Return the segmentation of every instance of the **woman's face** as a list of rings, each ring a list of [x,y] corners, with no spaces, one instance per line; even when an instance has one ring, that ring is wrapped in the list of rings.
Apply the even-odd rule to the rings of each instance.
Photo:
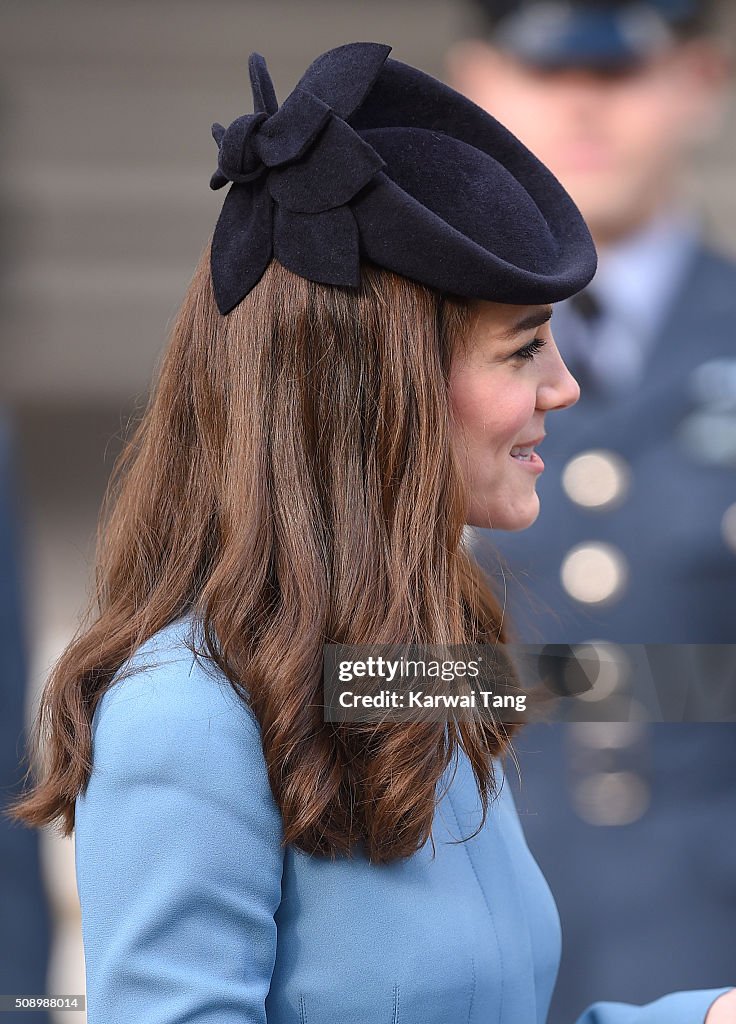
[[[545,414],[551,410],[568,408],[579,399],[580,387],[568,370],[554,342],[549,320],[553,309],[548,305],[514,305],[474,300],[475,317],[465,353],[460,349],[453,359],[450,377],[450,398],[454,419],[454,436],[459,457],[470,488],[471,499],[467,525],[506,530],[521,530],[531,525],[540,513],[535,481],[545,466],[537,453],[518,452],[518,446],[538,445],[546,433]]]

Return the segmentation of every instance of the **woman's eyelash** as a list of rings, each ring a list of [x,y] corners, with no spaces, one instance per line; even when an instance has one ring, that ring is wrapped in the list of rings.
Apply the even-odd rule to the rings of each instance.
[[[518,357],[526,360],[533,359],[535,355],[539,352],[546,343],[546,339],[542,338],[536,337],[526,346],[514,353],[514,358]]]

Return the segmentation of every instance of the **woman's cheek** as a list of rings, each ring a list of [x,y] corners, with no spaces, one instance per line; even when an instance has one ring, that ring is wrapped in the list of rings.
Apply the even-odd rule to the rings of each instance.
[[[459,427],[465,432],[468,442],[476,440],[484,433],[489,417],[489,389],[482,382],[480,373],[474,373],[467,371],[457,375],[453,382],[451,390],[451,402],[455,419]]]
[[[506,382],[506,386],[499,385],[496,394],[494,414],[494,431],[499,443],[499,447],[510,448],[522,438],[535,410],[535,391],[528,388],[521,388],[514,382]]]

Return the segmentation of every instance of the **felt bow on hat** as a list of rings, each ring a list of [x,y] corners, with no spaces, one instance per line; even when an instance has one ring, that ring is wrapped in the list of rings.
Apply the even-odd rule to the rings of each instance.
[[[221,313],[229,313],[260,278],[274,253],[287,268],[300,275],[327,283],[356,286],[360,283],[358,226],[347,204],[385,166],[385,161],[345,120],[358,107],[373,84],[392,47],[375,43],[354,43],[339,48],[340,61],[316,59],[279,109],[272,82],[262,55],[253,52],[248,60],[255,113],[236,118],[227,129],[215,122],[211,132],[219,147],[218,168],[209,182],[214,190],[232,182],[212,238],[212,266],[215,297]]]

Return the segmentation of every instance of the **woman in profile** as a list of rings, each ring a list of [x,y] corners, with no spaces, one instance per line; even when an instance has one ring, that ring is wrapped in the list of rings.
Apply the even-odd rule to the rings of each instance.
[[[502,771],[514,729],[484,715],[455,722],[326,722],[322,686],[323,645],[505,643],[510,635],[500,604],[463,543],[465,525],[511,530],[527,528],[540,512],[534,483],[544,466],[535,449],[547,431],[546,414],[574,404],[579,389],[561,359],[550,329],[551,305],[583,288],[595,271],[595,251],[579,211],[546,168],[485,111],[428,75],[390,58],[387,45],[354,42],[315,59],[280,108],[262,56],[249,58],[255,112],[212,130],[220,153],[211,187],[232,184],[176,319],[147,410],[116,467],[106,500],[90,619],[59,659],[43,693],[36,730],[39,777],[12,813],[34,827],[56,821],[74,838],[86,960],[88,1024],[544,1024],[560,956],[560,928],[552,896],[526,845]],[[644,1008],[599,1002],[581,1014],[580,1024],[714,1024],[734,1018],[732,989],[670,993]]]

